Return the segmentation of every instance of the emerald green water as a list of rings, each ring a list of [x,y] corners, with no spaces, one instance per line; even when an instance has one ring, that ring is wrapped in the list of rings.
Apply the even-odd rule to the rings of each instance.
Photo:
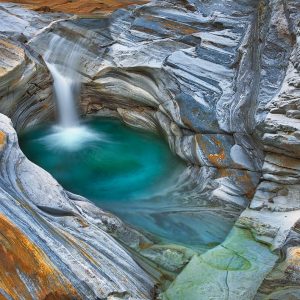
[[[176,170],[183,167],[183,163],[171,153],[167,145],[162,138],[156,135],[134,130],[123,125],[120,121],[111,119],[93,119],[84,123],[81,131],[71,130],[63,136],[52,127],[47,126],[36,128],[22,134],[20,138],[20,145],[25,154],[33,161],[48,171],[68,190],[94,200],[99,199],[103,202],[109,202],[124,201],[130,201],[144,197],[155,192],[159,187],[164,185]],[[79,136],[72,139],[71,135]]]
[[[210,208],[210,201],[200,198],[194,190],[197,186],[188,184],[185,188],[186,178],[178,185],[178,179],[187,167],[177,156],[173,155],[164,139],[160,136],[132,129],[117,120],[104,118],[94,118],[83,122],[80,127],[71,128],[63,130],[50,124],[34,128],[24,132],[19,136],[20,146],[28,158],[52,174],[64,188],[72,192],[86,197],[102,208],[114,213],[130,224],[147,231],[164,241],[179,243],[190,246],[201,247],[222,242],[233,224],[235,217],[231,218],[223,217],[221,213],[216,213],[216,207]],[[184,203],[194,202],[198,205],[191,208]],[[220,207],[219,212],[224,208]]]

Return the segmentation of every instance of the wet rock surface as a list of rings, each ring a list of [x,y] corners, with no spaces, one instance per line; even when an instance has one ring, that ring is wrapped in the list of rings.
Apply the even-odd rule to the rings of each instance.
[[[189,299],[206,299],[213,297],[220,299],[283,299],[299,296],[299,182],[299,81],[299,1],[156,1],[117,10],[108,16],[95,19],[75,18],[71,15],[32,12],[13,4],[0,4],[1,24],[0,57],[0,111],[12,119],[14,127],[18,130],[53,117],[51,80],[41,57],[47,48],[52,35],[60,35],[69,43],[78,43],[84,49],[80,71],[84,85],[81,107],[83,115],[117,116],[129,125],[164,134],[172,150],[188,163],[179,188],[190,184],[193,190],[184,201],[175,197],[165,209],[183,214],[188,210],[200,216],[204,208],[217,207],[214,215],[235,216],[236,223],[227,239],[219,246],[201,254],[171,245],[155,245],[155,238],[143,234],[125,225],[118,219],[98,209],[91,203],[63,192],[51,176],[28,162],[19,166],[21,154],[16,143],[10,144],[10,134],[16,137],[5,116],[0,129],[3,130],[1,167],[12,175],[3,176],[2,193],[8,200],[0,204],[1,212],[45,253],[58,272],[60,281],[68,280],[77,294],[106,297],[150,299],[150,290],[153,283],[128,255],[105,231],[110,233],[135,253],[135,259],[157,277],[161,276],[158,266],[171,278],[190,260],[187,266],[161,297],[167,299],[184,299],[188,292]],[[84,240],[93,250],[86,250],[93,259],[101,259],[102,251],[113,251],[104,268],[93,264],[94,272],[111,272],[115,265],[130,282],[123,282],[123,276],[112,277],[114,284],[108,284],[91,274],[85,275],[87,284],[79,286],[78,277],[82,268],[62,254],[57,258],[59,248],[43,246],[45,235],[55,243],[65,244],[65,234],[76,241],[68,248],[82,256],[78,240]],[[39,227],[47,221],[47,230],[28,233],[26,224],[15,220],[25,218],[28,214]],[[27,211],[15,202],[25,197],[32,208]],[[9,158],[4,155],[9,147],[19,154]],[[81,264],[89,270],[91,262],[86,257]],[[43,179],[44,187],[39,189],[35,178]],[[21,211],[11,216],[6,206]],[[92,226],[78,225],[78,218]],[[152,260],[151,268],[145,258]],[[236,243],[235,236],[243,236]],[[211,275],[209,282],[203,279]],[[234,277],[241,283],[238,287]],[[53,232],[58,227],[60,234]],[[66,52],[59,59],[63,61]]]

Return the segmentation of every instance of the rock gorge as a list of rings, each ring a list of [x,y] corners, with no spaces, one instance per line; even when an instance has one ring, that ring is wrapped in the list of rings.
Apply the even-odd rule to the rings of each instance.
[[[89,1],[78,0],[69,2],[13,1],[17,3],[0,3],[0,216],[0,299],[157,299],[170,300],[231,299],[300,299],[300,31],[300,3],[296,0],[217,0]],[[175,243],[159,243],[155,236],[129,225],[114,215],[99,208],[87,199],[65,190],[50,174],[27,159],[19,147],[17,132],[55,118],[52,79],[43,58],[53,35],[60,36],[70,48],[77,42],[81,49],[80,70],[82,86],[80,109],[82,116],[112,116],[120,119],[129,126],[163,134],[171,150],[188,165],[179,177],[178,190],[190,186],[186,197],[173,196],[168,204],[158,205],[157,219],[172,216],[195,220],[209,214],[217,218],[234,219],[235,223],[225,239],[213,247],[199,249]],[[58,64],[66,59],[68,51],[55,58]],[[186,223],[190,230],[194,224]]]

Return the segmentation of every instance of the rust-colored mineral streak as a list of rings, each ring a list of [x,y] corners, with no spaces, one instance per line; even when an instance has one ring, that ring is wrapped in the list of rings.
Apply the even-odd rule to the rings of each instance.
[[[92,1],[88,0],[76,0],[72,1],[58,0],[49,1],[33,0],[12,0],[11,2],[21,4],[30,9],[39,11],[50,12],[60,12],[76,14],[82,15],[101,14],[107,14],[113,12],[114,10],[134,4],[140,4],[147,3],[147,0],[125,0],[121,1],[115,0],[96,0]],[[6,0],[0,0],[0,2],[7,2]]]
[[[50,261],[47,256],[14,225],[7,219],[4,215],[0,214],[0,299],[6,299],[7,294],[13,299],[19,299],[21,295],[23,299],[81,299],[72,285],[55,267]],[[6,293],[5,297],[2,292]]]

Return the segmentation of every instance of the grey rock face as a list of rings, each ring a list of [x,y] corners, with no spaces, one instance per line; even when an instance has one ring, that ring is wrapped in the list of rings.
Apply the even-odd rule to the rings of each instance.
[[[1,77],[1,87],[0,91],[1,99],[0,108],[1,112],[11,117],[11,118],[17,129],[23,128],[30,125],[35,125],[39,120],[48,119],[53,115],[53,103],[51,98],[52,92],[50,76],[46,73],[46,69],[38,63],[29,58],[25,50],[18,46],[18,42],[12,41],[5,37],[1,38],[1,49],[0,60],[3,67]]]
[[[238,219],[227,239],[219,246],[199,255],[188,249],[166,245],[156,245],[153,239],[126,226],[118,219],[96,208],[90,203],[62,190],[57,183],[40,188],[34,182],[38,177],[54,183],[51,176],[28,162],[15,169],[16,158],[5,161],[14,177],[19,179],[7,193],[14,199],[15,192],[30,199],[35,210],[53,226],[88,244],[92,243],[97,258],[101,259],[100,242],[105,241],[101,249],[120,249],[106,261],[105,272],[117,267],[130,277],[128,284],[123,283],[123,277],[113,277],[113,282],[103,292],[106,296],[126,292],[133,297],[149,297],[150,279],[102,229],[116,237],[139,256],[139,262],[144,263],[146,257],[172,275],[194,257],[161,298],[168,299],[206,299],[213,297],[220,299],[283,299],[289,295],[298,295],[299,227],[297,222],[300,218],[299,195],[300,86],[299,65],[299,0],[279,1],[157,1],[116,11],[108,17],[99,19],[78,19],[63,15],[39,15],[10,4],[0,5],[0,13],[6,18],[1,46],[8,42],[19,51],[9,60],[10,55],[0,54],[0,62],[10,62],[1,75],[0,92],[0,111],[11,117],[17,130],[53,116],[51,81],[41,58],[54,34],[65,38],[66,45],[78,43],[82,49],[80,71],[84,85],[81,106],[83,115],[90,114],[119,117],[128,125],[164,134],[171,150],[187,162],[188,167],[179,179],[178,188],[193,186],[185,199],[173,198],[159,213],[168,213],[176,210],[181,217],[191,210],[197,219],[212,212],[208,209],[216,206],[215,216]],[[89,285],[84,292],[103,294],[93,285],[98,281],[85,276]],[[91,226],[79,230],[76,221],[79,216]],[[78,272],[76,265],[62,256],[60,260]],[[81,274],[73,273],[67,278],[77,287],[75,280]],[[280,251],[285,254],[285,261],[276,264]],[[119,265],[119,257],[125,257],[123,261],[131,265]],[[13,28],[6,24],[14,21],[16,15],[18,20]],[[52,260],[51,250],[41,247]],[[39,240],[39,232],[28,236]],[[66,54],[62,53],[57,62],[63,61]],[[160,272],[153,266],[152,274]],[[26,187],[25,191],[20,191],[19,185]],[[99,286],[107,285],[104,280]],[[13,148],[19,154],[16,144]],[[20,33],[24,33],[27,43]]]

